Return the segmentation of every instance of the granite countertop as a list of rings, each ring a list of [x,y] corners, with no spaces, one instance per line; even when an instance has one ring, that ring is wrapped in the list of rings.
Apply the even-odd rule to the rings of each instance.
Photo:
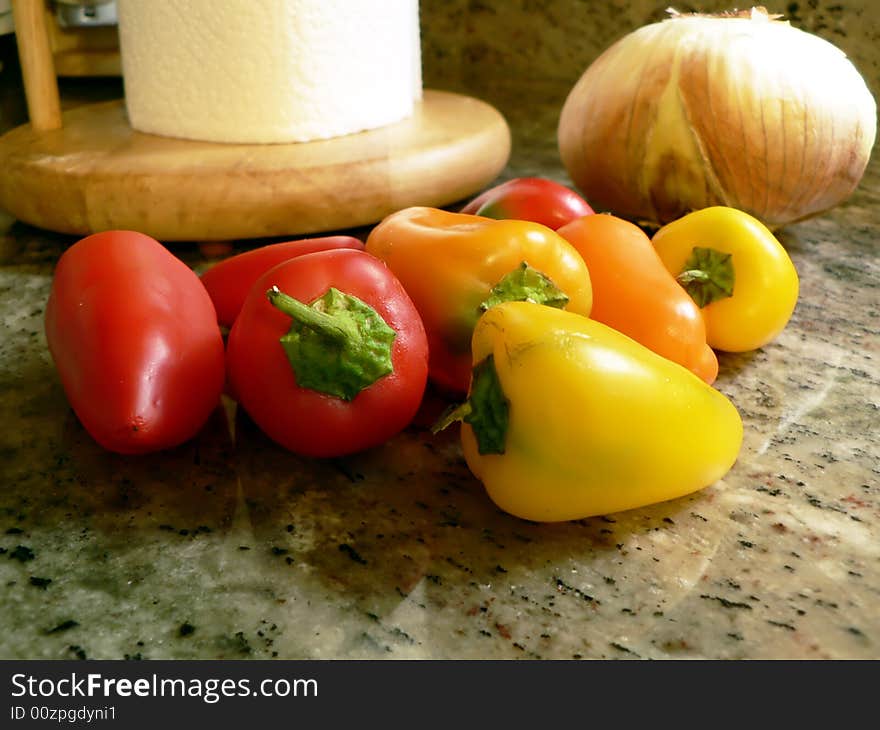
[[[108,454],[93,443],[69,408],[45,345],[42,320],[54,263],[73,239],[0,217],[0,658],[547,658],[742,658],[880,658],[880,449],[877,444],[880,377],[878,334],[880,159],[876,150],[862,185],[847,203],[821,217],[788,227],[779,234],[801,277],[800,299],[793,320],[776,341],[754,353],[721,356],[717,387],[731,398],[744,417],[745,437],[739,460],[724,480],[694,495],[643,509],[568,523],[538,525],[496,510],[462,460],[455,428],[434,437],[417,424],[380,448],[344,459],[318,461],[297,457],[270,442],[232,407],[218,411],[196,440],[169,452],[136,458]],[[435,73],[434,35],[426,38],[427,83],[477,92],[507,115],[515,142],[505,177],[537,174],[568,182],[555,149],[555,120],[572,75],[493,83]],[[209,263],[196,245],[168,244],[196,270]],[[492,57],[493,44],[477,42],[445,58]],[[449,14],[469,8],[464,0],[447,4]],[[438,3],[431,3],[428,18],[439,24]],[[633,25],[650,16],[629,9]],[[550,3],[561,14],[571,2]],[[531,103],[521,103],[525,83]]]

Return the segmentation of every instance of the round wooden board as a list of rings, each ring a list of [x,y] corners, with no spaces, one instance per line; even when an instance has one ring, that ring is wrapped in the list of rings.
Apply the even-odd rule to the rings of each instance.
[[[375,223],[391,212],[414,205],[444,206],[463,199],[486,187],[503,170],[510,153],[510,131],[502,115],[488,103],[456,93],[427,90],[411,118],[371,131],[310,143],[249,145],[200,142],[143,134],[130,129],[122,100],[79,107],[64,113],[62,129],[37,133],[27,124],[0,136],[0,206],[21,221],[53,231],[82,235],[108,229],[133,229],[167,241],[198,241],[285,236],[343,229]]]

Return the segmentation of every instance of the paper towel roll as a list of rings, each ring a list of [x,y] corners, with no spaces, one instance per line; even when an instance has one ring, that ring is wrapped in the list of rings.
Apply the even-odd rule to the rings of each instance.
[[[131,126],[141,132],[215,142],[264,143],[296,142],[330,138],[386,125],[410,116],[422,92],[418,0],[173,0],[118,0],[118,20],[126,106]]]

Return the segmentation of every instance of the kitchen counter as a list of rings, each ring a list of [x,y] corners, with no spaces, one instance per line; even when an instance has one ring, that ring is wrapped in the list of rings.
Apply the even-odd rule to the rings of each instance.
[[[134,458],[105,453],[81,428],[68,405],[47,350],[42,321],[54,264],[74,238],[0,219],[0,658],[445,658],[550,659],[717,658],[880,659],[880,348],[878,338],[880,159],[876,149],[862,185],[847,203],[819,218],[787,227],[779,234],[801,277],[800,300],[790,325],[773,343],[751,354],[721,355],[718,385],[744,416],[745,436],[740,458],[725,479],[694,495],[643,509],[568,523],[539,526],[496,510],[462,460],[455,428],[434,437],[418,424],[380,448],[345,459],[319,461],[296,457],[270,442],[229,403],[219,410],[195,440],[169,452]],[[623,31],[611,21],[636,26],[659,16],[657,3],[613,3],[593,21],[594,34],[575,50],[562,39],[588,25],[581,2],[553,2],[531,19],[527,1],[495,13],[498,3],[423,3],[426,85],[473,92],[496,105],[510,122],[515,146],[504,176],[541,175],[568,183],[555,148],[555,121],[567,90],[595,53]],[[877,25],[852,21],[839,33],[853,2],[803,12],[802,26],[825,30],[853,56],[877,96]],[[168,243],[174,252],[199,271],[211,262],[197,245]],[[83,83],[65,87],[69,96],[119,92],[111,81],[97,91]],[[504,49],[512,36],[527,48],[525,59]],[[503,79],[465,72],[472,67],[506,71]],[[526,74],[528,59],[548,72]],[[494,36],[485,29],[490,21],[505,29]],[[238,241],[235,251],[260,243]]]

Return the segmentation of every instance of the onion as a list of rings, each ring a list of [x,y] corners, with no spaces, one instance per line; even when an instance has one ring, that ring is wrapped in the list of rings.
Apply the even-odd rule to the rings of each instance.
[[[867,164],[876,135],[876,104],[861,75],[841,50],[821,38],[798,29],[757,7],[750,11],[720,15],[682,14],[638,29],[613,44],[588,67],[569,94],[561,112],[558,131],[560,155],[571,178],[593,207],[645,222],[665,223],[696,209],[720,204],[744,210],[773,228],[823,212],[847,198],[858,185]]]

